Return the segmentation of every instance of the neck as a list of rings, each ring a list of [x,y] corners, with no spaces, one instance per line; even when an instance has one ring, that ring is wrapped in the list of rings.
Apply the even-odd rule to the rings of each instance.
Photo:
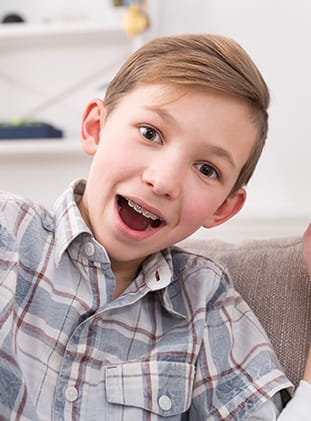
[[[133,264],[133,262],[118,262],[111,260],[111,267],[113,272],[115,276],[115,287],[113,295],[113,298],[117,298],[130,284],[136,277],[138,272],[140,268],[140,264]]]

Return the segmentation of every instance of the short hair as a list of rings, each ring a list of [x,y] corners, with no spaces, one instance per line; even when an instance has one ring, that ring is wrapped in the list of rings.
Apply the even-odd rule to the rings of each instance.
[[[269,91],[266,83],[257,67],[246,51],[235,41],[225,36],[206,34],[187,34],[162,37],[151,40],[137,50],[128,58],[107,87],[104,101],[107,107],[108,113],[112,111],[123,96],[138,86],[152,84],[162,84],[186,91],[190,89],[205,90],[213,90],[217,92],[235,96],[243,100],[249,105],[252,117],[257,128],[257,137],[247,161],[241,170],[232,190],[231,194],[247,184],[254,171],[264,146],[268,130],[268,110],[270,99]]]

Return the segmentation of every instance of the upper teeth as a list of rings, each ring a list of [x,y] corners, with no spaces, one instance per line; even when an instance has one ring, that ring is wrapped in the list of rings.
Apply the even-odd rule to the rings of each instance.
[[[129,199],[127,199],[128,205],[132,208],[138,213],[141,214],[145,217],[154,220],[160,219],[160,217],[145,209],[141,206],[133,201]]]

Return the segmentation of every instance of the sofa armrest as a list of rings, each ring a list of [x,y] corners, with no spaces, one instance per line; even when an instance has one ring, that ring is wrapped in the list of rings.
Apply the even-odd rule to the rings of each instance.
[[[267,333],[285,371],[290,380],[296,385],[302,377],[311,337],[311,282],[303,262],[301,238],[278,238],[266,240],[249,240],[237,243],[229,243],[218,240],[209,240],[189,239],[179,244],[183,248],[194,253],[210,257],[222,262],[227,266],[236,288],[254,311]]]

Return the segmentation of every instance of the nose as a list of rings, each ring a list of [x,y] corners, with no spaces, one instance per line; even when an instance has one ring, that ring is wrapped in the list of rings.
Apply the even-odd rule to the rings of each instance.
[[[154,160],[145,167],[142,174],[142,181],[150,187],[156,195],[166,196],[171,199],[177,198],[181,193],[182,184],[183,180],[183,173],[181,164],[175,159],[165,158],[167,159],[160,159]]]

